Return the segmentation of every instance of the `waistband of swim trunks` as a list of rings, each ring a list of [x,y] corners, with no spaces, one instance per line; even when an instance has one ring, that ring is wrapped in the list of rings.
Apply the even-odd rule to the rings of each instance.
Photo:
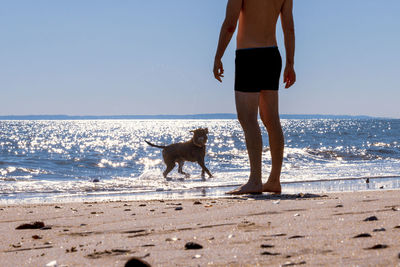
[[[235,50],[237,51],[245,51],[249,50],[262,49],[276,49],[279,47],[275,45],[273,46],[262,47],[258,47],[242,48]]]

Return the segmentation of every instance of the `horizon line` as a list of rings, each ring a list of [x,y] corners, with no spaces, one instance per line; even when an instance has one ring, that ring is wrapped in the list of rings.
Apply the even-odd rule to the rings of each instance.
[[[56,114],[41,114],[19,115],[0,115],[0,120],[10,120],[14,119],[18,120],[49,119],[65,119],[63,120],[70,119],[158,119],[204,119],[237,119],[237,113],[199,113],[197,114],[163,114],[151,115],[147,114],[137,115],[78,115]],[[283,117],[290,118],[354,118],[377,119],[397,119],[392,117],[385,117],[365,115],[325,114],[280,114],[281,118]]]

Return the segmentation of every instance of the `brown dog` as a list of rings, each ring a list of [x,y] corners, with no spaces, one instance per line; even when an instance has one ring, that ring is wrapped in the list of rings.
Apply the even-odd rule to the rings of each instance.
[[[197,162],[201,166],[202,170],[201,177],[205,180],[205,173],[206,171],[210,178],[212,175],[205,165],[204,160],[206,148],[208,129],[201,128],[191,131],[193,135],[192,139],[186,142],[173,144],[167,146],[163,146],[155,145],[147,141],[144,141],[151,146],[163,149],[162,153],[164,161],[166,165],[166,170],[162,173],[166,179],[168,174],[175,166],[176,162],[178,163],[178,172],[185,175],[187,177],[191,176],[189,174],[182,171],[182,168],[184,164],[184,161]]]

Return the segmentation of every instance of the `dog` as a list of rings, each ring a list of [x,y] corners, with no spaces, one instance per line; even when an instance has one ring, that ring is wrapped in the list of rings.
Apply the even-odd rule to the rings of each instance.
[[[194,135],[189,141],[185,142],[177,143],[166,146],[162,146],[153,144],[147,141],[145,141],[148,145],[159,148],[163,148],[162,153],[164,161],[166,165],[166,169],[163,173],[164,178],[168,179],[167,178],[168,173],[175,167],[176,163],[178,163],[178,173],[183,174],[187,177],[191,176],[187,173],[183,172],[182,168],[185,161],[196,162],[202,167],[201,177],[205,180],[205,171],[211,179],[212,175],[205,165],[204,161],[206,150],[206,144],[207,140],[208,128],[200,128],[195,130],[190,131]]]

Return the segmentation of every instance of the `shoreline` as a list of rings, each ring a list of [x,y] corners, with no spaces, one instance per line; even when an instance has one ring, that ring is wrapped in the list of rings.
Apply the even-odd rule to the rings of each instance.
[[[200,187],[184,190],[161,190],[138,192],[132,192],[128,191],[120,192],[104,192],[100,191],[80,193],[73,194],[69,193],[29,193],[7,194],[1,194],[0,205],[35,203],[46,203],[77,202],[90,201],[130,201],[151,200],[170,199],[168,200],[181,199],[214,198],[222,198],[226,197],[225,193],[241,185],[239,184],[233,184],[214,187]],[[388,190],[400,189],[400,176],[388,176],[384,177],[374,177],[345,178],[330,180],[315,180],[282,182],[283,194],[309,193],[333,193],[361,191]],[[368,178],[368,183],[365,182]]]
[[[25,204],[0,205],[0,251],[0,262],[5,266],[44,266],[55,261],[60,266],[123,266],[131,256],[142,258],[154,266],[240,266],[245,265],[292,266],[296,265],[315,266],[348,266],[352,265],[373,266],[400,266],[400,189],[336,193],[267,195],[253,196],[249,195],[218,198],[121,201]],[[41,220],[47,228],[39,229],[15,230],[18,225]],[[187,242],[199,243],[203,248],[198,250],[184,249]]]

